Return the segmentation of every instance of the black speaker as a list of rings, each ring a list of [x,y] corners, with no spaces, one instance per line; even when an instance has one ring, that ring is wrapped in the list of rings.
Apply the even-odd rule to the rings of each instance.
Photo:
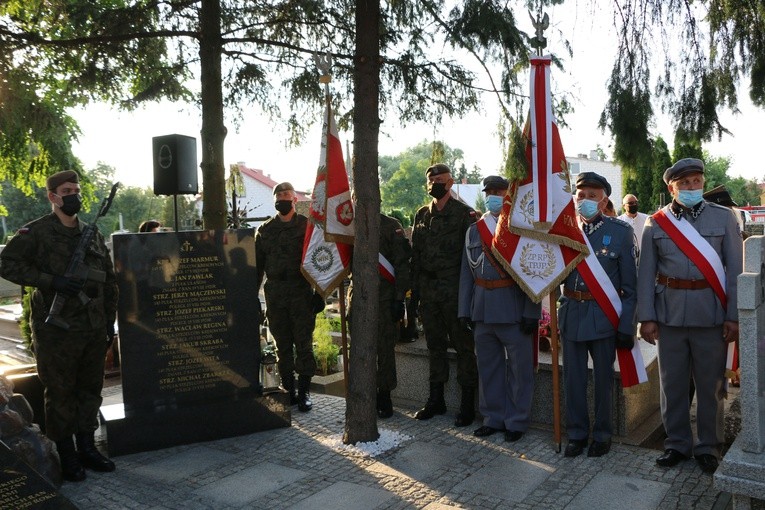
[[[152,138],[153,152],[154,195],[198,194],[198,173],[196,139],[185,135],[173,134]]]

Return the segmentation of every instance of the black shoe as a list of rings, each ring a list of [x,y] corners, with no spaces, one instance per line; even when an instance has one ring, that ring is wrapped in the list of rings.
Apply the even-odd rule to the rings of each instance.
[[[312,403],[310,399],[310,394],[307,392],[299,392],[297,399],[298,410],[301,412],[309,412],[312,408]]]
[[[704,473],[711,474],[715,472],[719,465],[717,458],[711,454],[703,454],[695,456],[699,466]]]
[[[378,390],[377,399],[377,414],[379,418],[390,418],[393,414],[393,410],[392,401],[390,395],[390,391]]]
[[[436,415],[442,415],[446,413],[446,406],[444,401],[436,402],[428,401],[423,408],[418,411],[415,415],[415,419],[422,420],[426,420],[430,419]]]
[[[666,449],[663,455],[657,458],[656,464],[662,467],[672,467],[683,461],[687,460],[687,456],[678,451],[674,449]]]
[[[564,455],[566,457],[575,457],[581,454],[587,444],[586,438],[581,440],[569,440],[568,444],[565,450]]]
[[[519,440],[523,437],[524,433],[525,432],[517,431],[511,431],[507,430],[509,431],[505,431],[505,441],[510,442],[515,442]]]
[[[65,481],[77,482],[85,480],[86,476],[85,471],[76,453],[74,443],[70,437],[66,439],[56,442],[58,452],[60,460],[62,476]]]
[[[101,454],[95,446],[94,436],[93,432],[77,432],[76,437],[77,447],[79,459],[83,467],[101,472],[111,472],[115,470],[115,464],[109,459]]]
[[[501,431],[502,430],[485,425],[480,427],[473,432],[473,435],[477,437],[486,437]]]
[[[469,413],[460,411],[456,416],[454,423],[455,427],[463,427],[467,426],[471,424],[475,421],[475,413]]]
[[[587,457],[600,457],[606,454],[610,451],[611,443],[610,439],[603,442],[593,441],[588,450]]]

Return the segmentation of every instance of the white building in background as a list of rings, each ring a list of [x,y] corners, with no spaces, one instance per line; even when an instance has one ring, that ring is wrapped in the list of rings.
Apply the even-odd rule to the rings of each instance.
[[[237,164],[241,173],[244,187],[242,195],[237,197],[237,207],[241,210],[245,210],[245,215],[250,218],[261,217],[269,217],[275,215],[273,189],[280,181],[274,180],[270,174],[265,174],[263,170],[251,168],[247,167],[245,162],[238,162]],[[298,201],[307,201],[311,199],[308,194],[297,190]],[[248,222],[253,226],[258,226],[261,222]],[[227,200],[230,205],[231,198],[228,195]]]
[[[612,201],[618,215],[621,211],[623,194],[622,185],[622,168],[614,162],[602,160],[598,157],[597,151],[593,150],[588,154],[578,154],[577,157],[566,157],[569,164],[572,189],[575,189],[576,180],[578,175],[583,172],[594,172],[604,177],[611,184],[612,192],[609,197]]]

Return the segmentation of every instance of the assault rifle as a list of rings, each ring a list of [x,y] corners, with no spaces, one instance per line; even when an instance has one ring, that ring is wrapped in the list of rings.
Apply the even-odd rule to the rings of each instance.
[[[84,227],[81,234],[80,240],[70,260],[64,277],[84,281],[89,279],[105,283],[106,274],[102,271],[93,270],[84,263],[86,253],[97,230],[96,222],[108,212],[120,183],[116,182],[112,187],[108,197],[103,199],[98,212],[93,221]],[[68,296],[57,291],[45,322],[68,331],[70,325],[59,316],[63,308]],[[91,299],[80,289],[78,297],[83,304],[87,304]]]

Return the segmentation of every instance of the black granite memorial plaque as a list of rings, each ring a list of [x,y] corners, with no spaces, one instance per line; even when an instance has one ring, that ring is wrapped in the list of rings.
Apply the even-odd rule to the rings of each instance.
[[[113,248],[120,295],[118,312],[123,399],[120,409],[101,409],[107,425],[109,452],[114,454],[131,452],[131,446],[110,433],[108,419],[128,420],[128,424],[112,424],[111,430],[129,433],[132,426],[155,428],[135,451],[236,435],[252,431],[289,425],[289,407],[278,394],[265,403],[259,395],[258,368],[260,341],[253,229],[240,230],[121,234],[113,236]],[[196,419],[207,428],[191,426]],[[257,416],[238,417],[239,413]],[[157,422],[164,430],[156,429]]]
[[[77,510],[75,506],[64,497],[57,492],[56,488],[47,481],[31,467],[17,457],[6,444],[0,441],[0,508],[19,510],[27,509],[52,510]]]

